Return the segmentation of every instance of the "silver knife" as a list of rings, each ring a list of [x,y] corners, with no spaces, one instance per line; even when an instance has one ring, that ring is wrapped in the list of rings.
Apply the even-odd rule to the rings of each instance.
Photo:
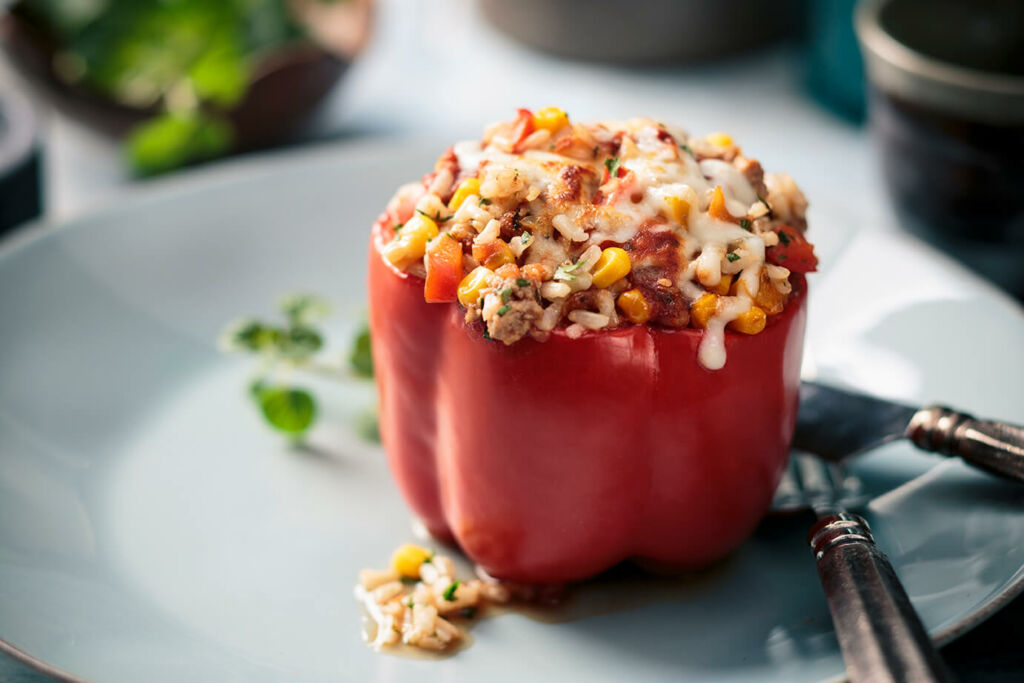
[[[839,460],[897,439],[906,438],[923,450],[948,456],[958,456],[970,464],[1002,477],[1024,482],[1024,428],[994,421],[977,420],[970,415],[937,405],[924,408],[918,408],[813,382],[801,382],[799,411],[793,446],[832,460]]]

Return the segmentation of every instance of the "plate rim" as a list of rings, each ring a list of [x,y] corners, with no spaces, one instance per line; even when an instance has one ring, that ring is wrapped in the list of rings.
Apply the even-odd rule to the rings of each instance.
[[[199,167],[185,173],[148,181],[142,186],[126,186],[74,215],[56,219],[42,217],[25,223],[0,238],[0,267],[9,259],[41,242],[83,227],[112,214],[122,213],[150,203],[192,193],[199,189],[217,185],[246,183],[264,175],[290,172],[303,163],[327,160],[350,153],[379,153],[381,148],[402,149],[444,148],[445,143],[440,135],[377,135],[357,140],[344,140],[308,147],[264,151]],[[945,646],[985,622],[1024,592],[1024,564],[1003,588],[975,611],[930,635],[938,647]],[[981,292],[1024,317],[1024,308],[1013,298],[918,236],[897,229],[895,233],[900,240],[908,240],[928,253],[928,257],[954,269],[958,277],[970,280]],[[88,679],[55,666],[17,646],[0,636],[0,653],[62,683],[94,683]],[[823,196],[822,205],[849,208],[837,197]],[[889,229],[874,227],[869,222],[858,234],[891,233]],[[823,679],[822,683],[843,680],[841,676]],[[910,484],[926,474],[922,474],[902,486]]]

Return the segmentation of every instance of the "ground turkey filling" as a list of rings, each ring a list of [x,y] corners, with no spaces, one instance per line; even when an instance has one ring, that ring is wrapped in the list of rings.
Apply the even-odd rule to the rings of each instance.
[[[817,263],[811,245],[804,240],[806,200],[789,175],[766,173],[723,132],[696,138],[650,118],[575,124],[561,109],[549,108],[535,112],[522,109],[514,120],[488,126],[482,140],[458,143],[444,153],[421,182],[401,187],[389,205],[377,247],[393,267],[423,278],[427,302],[460,302],[468,323],[482,322],[490,338],[510,345],[527,336],[543,342],[556,328],[574,338],[596,331],[637,324],[704,329],[698,359],[706,368],[717,369],[725,363],[724,334],[759,334],[784,308],[793,288],[791,274],[814,271]]]

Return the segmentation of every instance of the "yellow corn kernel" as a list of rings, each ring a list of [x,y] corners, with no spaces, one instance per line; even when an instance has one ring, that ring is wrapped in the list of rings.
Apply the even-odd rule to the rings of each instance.
[[[716,132],[707,136],[707,141],[711,144],[720,147],[728,147],[733,145],[733,140],[730,135],[722,132]]]
[[[749,310],[741,314],[729,323],[728,327],[738,332],[750,335],[757,334],[764,330],[767,316],[764,310],[756,306],[752,306]]]
[[[710,319],[716,312],[718,300],[718,295],[711,293],[706,293],[693,303],[690,310],[691,317],[691,321],[695,327],[702,328],[706,328]]]
[[[600,288],[609,286],[628,274],[631,268],[629,256],[624,249],[617,247],[611,247],[603,250],[593,269],[593,285]]]
[[[435,222],[430,218],[417,214],[403,225],[396,238],[383,246],[383,254],[388,261],[398,268],[404,269],[423,258],[428,240],[438,235],[439,231]]]
[[[546,107],[537,111],[533,117],[533,122],[536,129],[542,129],[547,130],[554,134],[569,123],[569,119],[567,113],[562,109],[555,107]]]
[[[433,557],[433,552],[426,548],[412,544],[404,544],[395,550],[392,556],[391,561],[392,568],[396,571],[403,577],[415,579],[420,579],[420,568],[422,564]]]
[[[732,282],[732,277],[729,275],[723,274],[718,285],[707,289],[712,292],[720,296],[724,296],[730,293]]]
[[[479,266],[463,278],[457,289],[457,297],[460,303],[466,307],[476,303],[480,298],[482,290],[488,286],[488,282],[491,272],[483,266]]]
[[[473,244],[472,251],[473,258],[482,265],[491,270],[495,270],[505,264],[515,262],[515,256],[510,247],[504,240],[497,239],[481,244]]]
[[[617,302],[619,308],[630,322],[637,324],[644,324],[650,317],[651,311],[651,307],[641,291],[638,289],[631,289],[619,295]]]
[[[669,209],[671,218],[681,225],[686,226],[690,209],[690,205],[688,201],[676,196],[669,196],[665,198]]]
[[[455,191],[449,202],[448,207],[453,213],[458,210],[467,198],[472,195],[479,195],[480,189],[480,182],[479,178],[474,177],[465,179],[458,187]]]

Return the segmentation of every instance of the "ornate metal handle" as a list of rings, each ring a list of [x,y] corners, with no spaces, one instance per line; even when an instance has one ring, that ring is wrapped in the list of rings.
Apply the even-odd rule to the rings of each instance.
[[[940,406],[934,406],[918,411],[912,419],[905,434],[921,449],[950,456],[959,456],[969,463],[994,474],[1024,483],[1024,429],[998,422],[977,420],[971,416]]]
[[[931,681],[950,682],[954,679],[931,642],[886,556],[875,544],[866,522],[858,516],[844,512],[824,517],[810,530],[809,541],[817,560],[818,573],[828,601],[833,621],[851,682],[893,683],[909,681]]]

